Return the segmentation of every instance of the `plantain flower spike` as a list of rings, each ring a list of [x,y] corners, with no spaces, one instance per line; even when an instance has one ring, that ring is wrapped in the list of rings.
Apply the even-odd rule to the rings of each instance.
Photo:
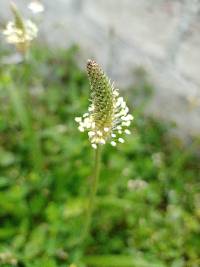
[[[123,97],[119,97],[118,89],[115,88],[101,68],[96,62],[92,60],[88,60],[87,66],[87,70],[91,88],[91,94],[90,99],[91,103],[88,109],[88,112],[81,117],[76,117],[75,120],[79,125],[78,129],[82,132],[88,131],[89,139],[93,148],[96,149],[98,144],[104,144],[109,141],[112,146],[116,146],[118,142],[119,143],[124,143],[124,139],[122,138],[122,134],[131,134],[128,128],[133,120],[133,116],[129,113],[129,109],[124,101]]]
[[[8,23],[5,30],[4,29],[3,33],[6,37],[7,42],[15,45],[17,50],[22,54],[26,54],[32,40],[37,36],[38,30],[35,24],[30,20],[24,20],[21,15],[18,9],[14,3],[11,3],[11,10],[13,14],[14,18],[14,20],[9,22]]]

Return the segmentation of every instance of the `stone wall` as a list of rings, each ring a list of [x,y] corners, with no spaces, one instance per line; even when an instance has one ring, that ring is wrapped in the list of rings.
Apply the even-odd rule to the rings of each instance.
[[[200,0],[103,0],[44,0],[45,12],[38,18],[40,25],[40,39],[52,46],[56,46],[67,47],[74,43],[78,43],[81,47],[82,55],[82,63],[88,58],[94,58],[104,66],[112,77],[120,87],[124,87],[134,82],[134,68],[143,67],[149,74],[149,76],[156,89],[155,96],[150,105],[148,110],[156,115],[166,119],[176,121],[183,133],[192,134],[200,133]],[[0,5],[0,18],[1,22],[7,20],[10,13],[7,0],[1,0]],[[23,10],[28,15],[26,7],[28,1],[22,0],[14,0]]]

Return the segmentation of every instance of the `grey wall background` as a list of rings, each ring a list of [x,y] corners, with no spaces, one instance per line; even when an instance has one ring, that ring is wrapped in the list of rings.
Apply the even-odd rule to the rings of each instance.
[[[134,82],[134,69],[140,67],[144,67],[149,75],[150,80],[154,84],[156,89],[155,96],[150,105],[147,111],[168,120],[173,120],[177,122],[181,133],[190,135],[196,134],[200,132],[200,0],[104,0],[44,0],[45,12],[37,18],[40,24],[40,39],[44,41],[49,45],[57,47],[68,47],[74,43],[80,44],[82,53],[81,60],[82,64],[88,58],[94,58],[104,66],[112,77],[121,88],[126,86]],[[9,1],[5,0],[0,0],[0,19],[1,23],[7,21],[10,16],[9,6]],[[27,4],[31,1],[19,0],[14,0],[27,15],[31,13],[27,11]]]

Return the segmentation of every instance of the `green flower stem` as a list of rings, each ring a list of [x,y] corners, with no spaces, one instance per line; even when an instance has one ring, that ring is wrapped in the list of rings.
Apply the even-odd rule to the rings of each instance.
[[[42,154],[39,139],[36,132],[34,131],[32,123],[32,118],[30,110],[27,108],[25,103],[26,97],[18,88],[18,87],[14,85],[12,77],[12,66],[9,73],[8,74],[8,81],[7,88],[10,99],[12,106],[12,108],[14,112],[16,117],[19,121],[24,132],[25,136],[25,138],[27,138],[29,146],[29,153],[34,170],[38,173],[42,173]]]
[[[30,122],[27,111],[26,110],[23,99],[22,99],[23,97],[17,87],[14,87],[14,86],[11,79],[7,87],[7,88],[12,106],[13,110],[21,125],[23,129],[29,129],[30,125]],[[11,78],[11,76],[9,77]]]
[[[92,217],[95,206],[95,200],[97,192],[99,180],[100,173],[101,157],[101,145],[98,145],[96,150],[95,151],[95,161],[94,172],[91,183],[89,200],[87,210],[85,222],[85,227],[83,232],[82,241],[83,243],[90,234],[90,232]]]

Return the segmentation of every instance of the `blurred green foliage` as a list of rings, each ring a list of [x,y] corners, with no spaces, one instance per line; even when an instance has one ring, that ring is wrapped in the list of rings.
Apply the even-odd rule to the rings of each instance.
[[[89,87],[86,75],[75,63],[79,57],[77,48],[73,47],[67,51],[50,51],[46,48],[36,47],[29,62],[16,65],[8,72],[9,67],[5,65],[0,66],[0,228],[0,266],[39,267],[63,267],[70,266],[82,252],[82,247],[77,244],[84,220],[90,176],[93,165],[93,153],[86,136],[78,132],[74,118],[85,112],[88,104]],[[170,125],[143,114],[143,107],[152,89],[140,72],[139,82],[126,93],[131,107],[134,102],[136,107],[133,111],[135,118],[132,128],[133,135],[127,137],[125,143],[113,148],[108,145],[104,150],[100,186],[92,226],[92,235],[86,243],[86,254],[79,266],[102,267],[200,267],[200,207],[199,164],[198,143],[185,147],[179,139],[169,135]],[[20,94],[19,99],[24,103],[26,110],[21,110],[22,120],[14,110],[8,91],[17,89]],[[26,129],[21,122],[30,115],[31,130],[35,132],[40,143],[41,155],[35,149],[35,143],[29,144],[34,140],[27,137]],[[32,155],[40,171],[32,166]]]

